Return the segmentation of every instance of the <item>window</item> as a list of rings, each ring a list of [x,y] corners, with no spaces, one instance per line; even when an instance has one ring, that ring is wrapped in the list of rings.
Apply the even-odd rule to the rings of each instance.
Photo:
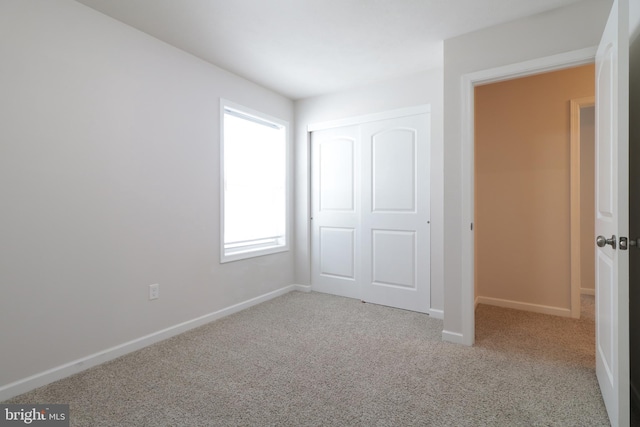
[[[287,123],[223,100],[221,104],[222,119],[221,166],[222,181],[221,198],[221,262],[226,262],[284,251],[288,250],[287,225]]]

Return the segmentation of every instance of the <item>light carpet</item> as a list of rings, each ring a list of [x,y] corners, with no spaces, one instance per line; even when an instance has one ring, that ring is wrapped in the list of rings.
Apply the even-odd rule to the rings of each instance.
[[[467,347],[441,341],[443,322],[421,314],[318,293],[293,292],[10,400],[11,403],[70,403],[71,426],[584,426],[609,426],[594,372],[594,318],[576,320],[481,305],[476,312],[476,346]]]

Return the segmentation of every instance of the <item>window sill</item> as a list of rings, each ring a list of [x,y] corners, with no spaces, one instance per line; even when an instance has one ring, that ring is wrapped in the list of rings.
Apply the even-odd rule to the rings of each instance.
[[[265,248],[255,249],[223,250],[221,256],[220,262],[221,264],[235,261],[253,258],[268,255],[280,253],[289,251],[288,245],[278,245],[274,246]]]

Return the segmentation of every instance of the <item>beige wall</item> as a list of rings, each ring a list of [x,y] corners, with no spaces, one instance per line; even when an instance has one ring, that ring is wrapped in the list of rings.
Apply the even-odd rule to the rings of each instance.
[[[526,305],[540,305],[563,309],[570,309],[570,202],[569,183],[570,100],[594,95],[594,65],[580,67],[477,87],[475,91],[476,231],[476,292],[478,297],[510,301]]]
[[[595,235],[595,133],[595,107],[581,108],[580,124],[581,168],[581,216],[580,220],[581,228],[581,289],[583,293],[593,294],[595,290],[595,247],[594,243]]]

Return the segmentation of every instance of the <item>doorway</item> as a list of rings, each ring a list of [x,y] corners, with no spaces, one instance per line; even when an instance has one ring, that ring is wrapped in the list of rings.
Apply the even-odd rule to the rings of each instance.
[[[572,304],[572,317],[579,318],[581,295],[590,300],[595,298],[595,258],[593,242],[595,225],[595,97],[590,97],[575,99],[571,101],[571,218],[571,282]]]
[[[572,200],[577,194],[577,212],[589,210],[587,202],[580,208],[580,151],[571,153],[571,100],[579,100],[587,107],[585,97],[594,97],[594,65],[589,64],[577,67],[483,85],[475,86],[475,225],[475,302],[567,317],[580,317],[580,306],[581,222],[574,206],[572,219]],[[577,181],[572,175],[572,155],[577,157]],[[581,168],[592,176],[593,164]]]

